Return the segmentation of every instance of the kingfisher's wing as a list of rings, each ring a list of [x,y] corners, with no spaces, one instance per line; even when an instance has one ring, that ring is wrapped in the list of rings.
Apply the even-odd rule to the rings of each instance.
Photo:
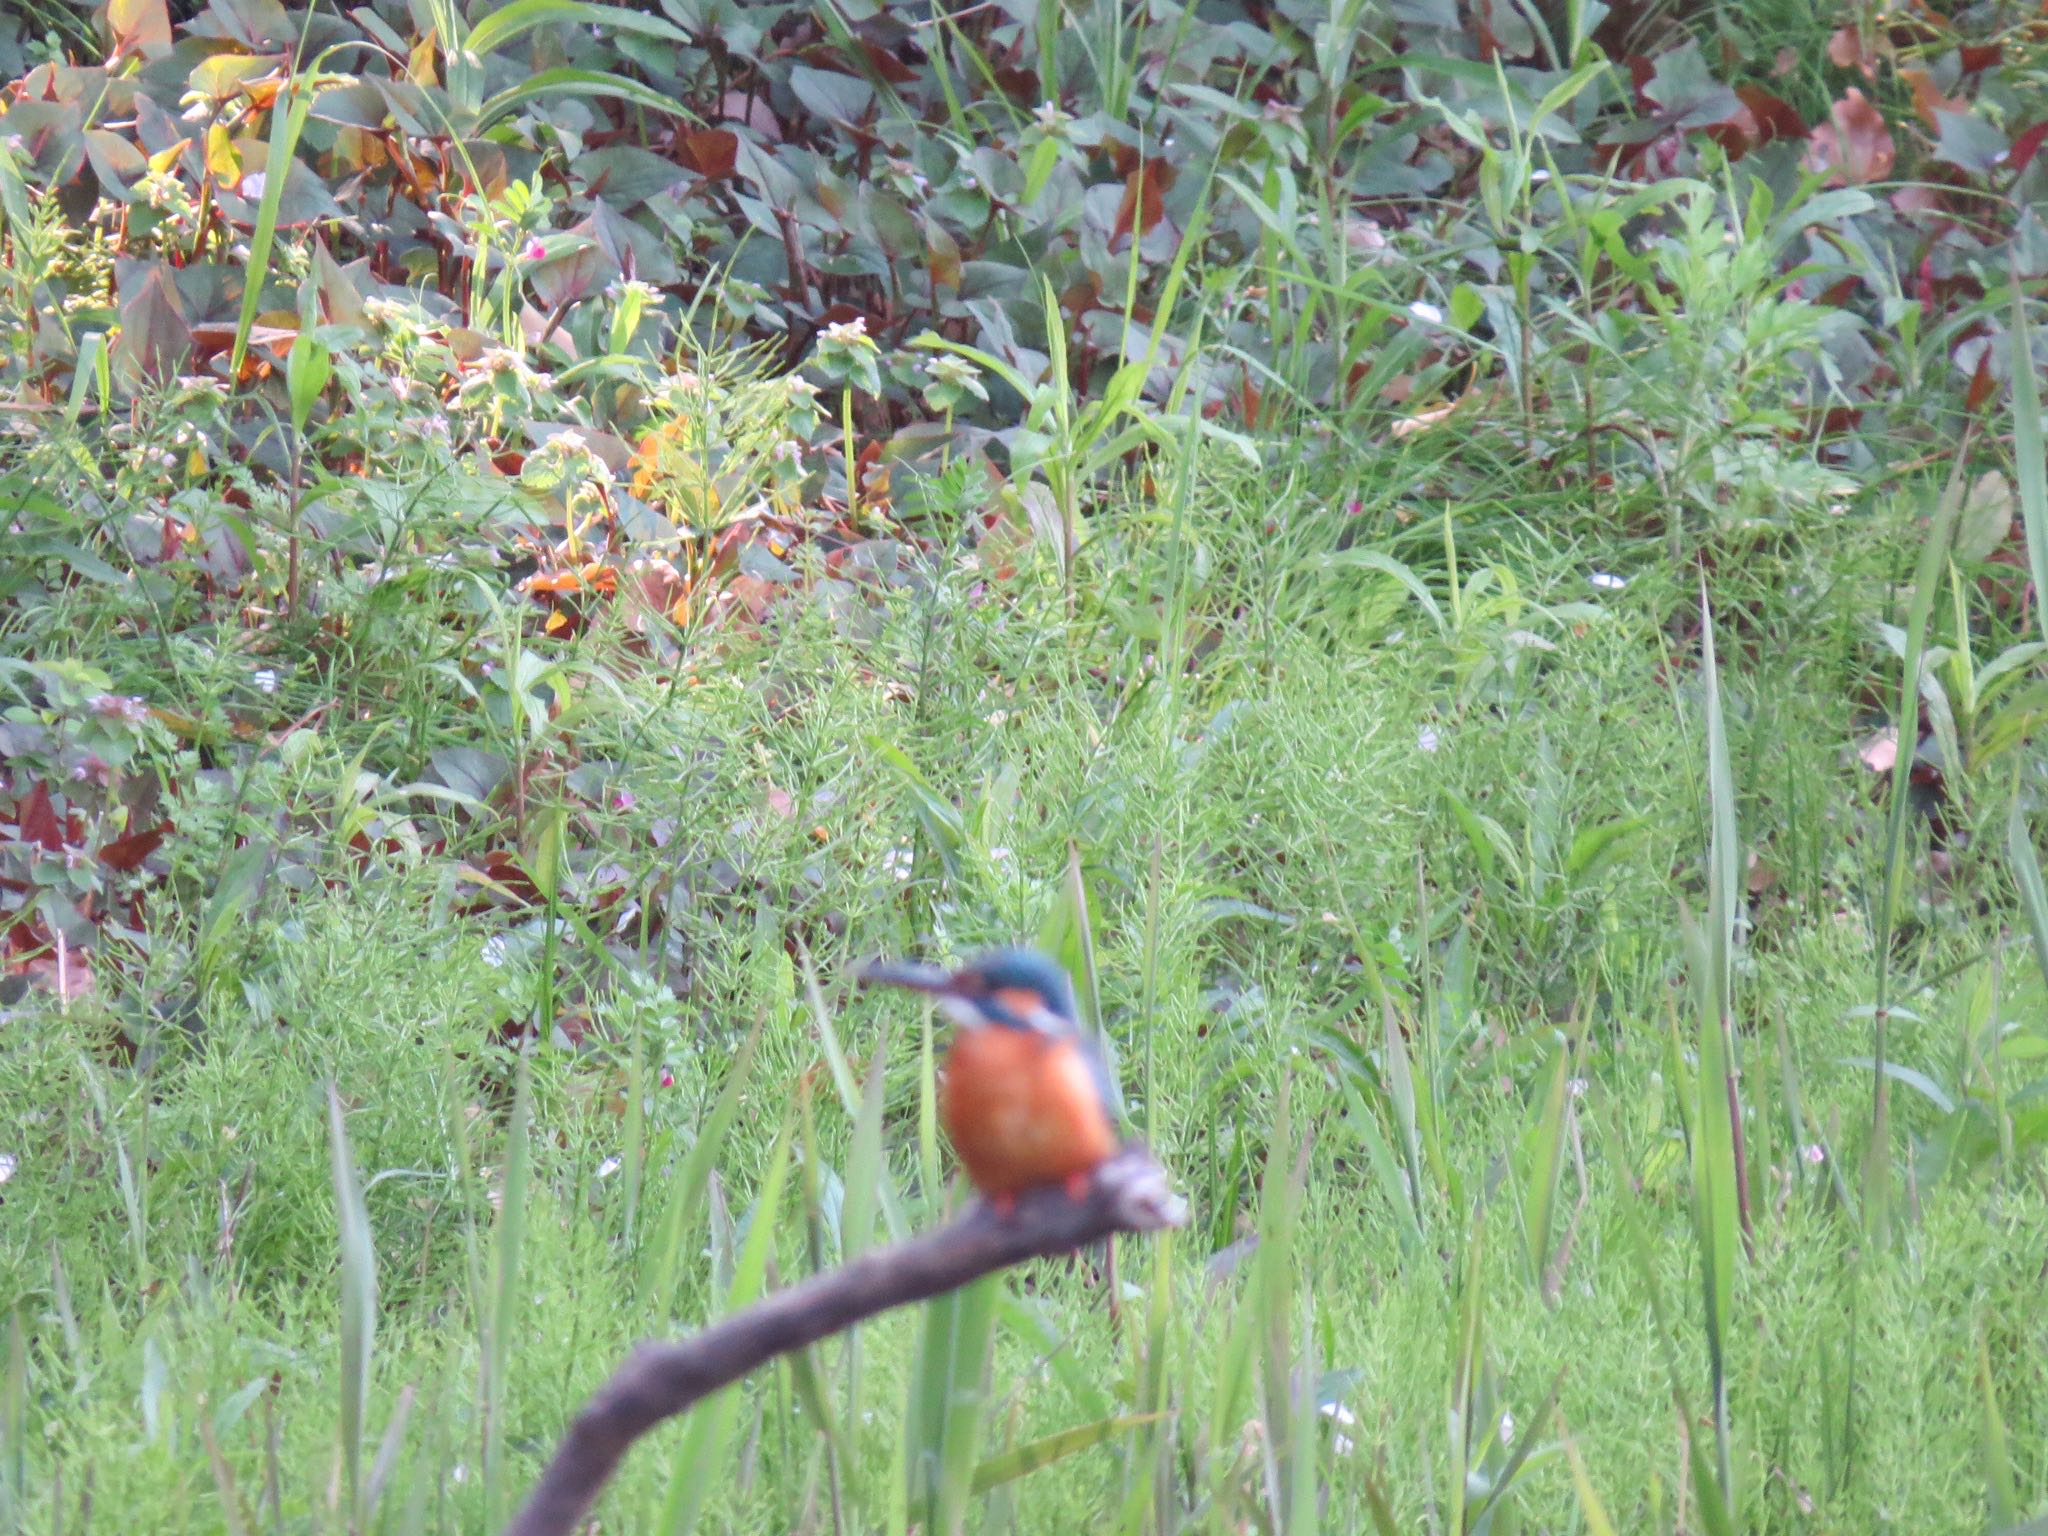
[[[1115,1080],[1110,1072],[1102,1046],[1092,1031],[1076,1025],[1072,1032],[1075,1043],[1087,1065],[1097,1090],[1104,1113],[1111,1126],[1121,1134],[1122,1118],[1122,1100]]]

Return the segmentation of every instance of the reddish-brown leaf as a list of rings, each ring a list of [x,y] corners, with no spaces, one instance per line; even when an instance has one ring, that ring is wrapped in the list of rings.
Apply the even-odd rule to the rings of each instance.
[[[727,92],[721,102],[721,112],[726,119],[743,124],[770,143],[780,143],[784,137],[780,121],[764,100],[750,91],[733,90]]]
[[[1030,69],[1006,66],[994,70],[994,78],[999,88],[1014,99],[1029,102],[1038,102],[1042,95],[1037,73]]]
[[[1973,413],[1981,411],[1997,392],[1997,382],[1992,373],[1990,365],[1990,351],[1987,347],[1981,356],[1966,393],[1965,404],[1967,410]]]
[[[1864,47],[1864,41],[1857,27],[1850,25],[1839,28],[1830,38],[1826,51],[1831,62],[1842,68],[1859,70],[1866,79],[1874,78],[1874,62]]]
[[[173,45],[172,27],[165,0],[109,0],[106,15],[107,24],[115,42],[115,58],[120,59],[137,54],[152,57],[169,52]]]
[[[917,72],[907,65],[892,52],[872,42],[861,40],[860,45],[874,71],[891,84],[900,85],[911,83],[918,78]]]
[[[1638,54],[1630,54],[1625,61],[1635,94],[1636,104],[1639,109],[1651,109],[1652,105],[1645,94],[1646,89],[1656,77],[1656,65],[1650,58]]]
[[[933,288],[946,287],[959,290],[963,274],[962,256],[957,243],[939,221],[927,217],[924,227],[928,268]]]
[[[39,780],[29,794],[18,803],[16,810],[17,825],[25,838],[49,852],[60,852],[65,845],[64,828],[54,809],[47,785]]]
[[[1739,118],[1754,145],[1761,145],[1779,138],[1796,138],[1805,135],[1806,126],[1796,110],[1781,98],[1757,86],[1745,85],[1736,87],[1736,93],[1746,112]]]
[[[1939,131],[1939,125],[1936,112],[1967,112],[1968,102],[1944,96],[1928,71],[1917,68],[1906,68],[1899,71],[1899,76],[1910,86],[1915,112],[1930,130]]]
[[[2008,158],[2008,164],[2015,174],[2023,173],[2048,137],[2048,119],[2027,129],[2014,139]]]
[[[122,293],[120,301],[120,323],[113,351],[115,360],[130,376],[167,384],[185,364],[193,346],[181,299],[167,265],[159,261],[148,266],[130,290]]]
[[[517,899],[527,904],[538,905],[542,899],[539,890],[513,852],[500,849],[487,853],[483,860],[483,872]]]
[[[1135,229],[1140,236],[1150,231],[1164,215],[1164,194],[1171,175],[1166,167],[1154,163],[1135,168],[1127,178],[1110,240],[1112,248]]]
[[[731,130],[720,128],[703,128],[684,134],[678,142],[678,153],[681,163],[695,174],[710,180],[718,180],[732,175],[736,164],[738,137]]]
[[[152,828],[127,834],[103,845],[97,855],[100,862],[109,868],[122,872],[131,872],[140,866],[145,859],[159,847],[174,825],[169,820]]]
[[[1861,184],[1886,178],[1895,164],[1895,146],[1881,112],[1854,86],[1830,108],[1830,122],[1815,126],[1809,138],[1807,162],[1814,171],[1826,174],[1828,185]]]
[[[68,1002],[76,1000],[94,990],[94,979],[90,959],[86,952],[76,949],[68,949],[61,954],[45,954],[28,962],[22,970],[32,984]]]

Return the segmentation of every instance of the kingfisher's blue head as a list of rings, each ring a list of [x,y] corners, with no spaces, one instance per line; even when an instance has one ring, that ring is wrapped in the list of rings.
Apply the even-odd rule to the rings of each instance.
[[[1071,981],[1065,969],[1048,955],[1028,949],[1004,949],[987,954],[954,971],[912,962],[878,962],[862,969],[862,982],[898,986],[926,993],[957,1023],[969,1027],[981,1025],[1063,1032],[1075,1030],[1077,1017]]]

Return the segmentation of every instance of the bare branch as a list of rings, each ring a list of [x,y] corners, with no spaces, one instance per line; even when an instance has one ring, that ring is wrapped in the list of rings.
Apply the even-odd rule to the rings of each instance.
[[[1064,1254],[1122,1232],[1149,1232],[1182,1224],[1186,1207],[1171,1193],[1165,1173],[1143,1147],[1129,1144],[1094,1173],[1086,1196],[1077,1200],[1058,1187],[1023,1194],[1013,1212],[999,1216],[982,1201],[945,1227],[790,1286],[678,1343],[643,1343],[579,1414],[524,1507],[506,1529],[506,1536],[569,1536],[633,1442],[657,1425],[782,1353],[796,1350],[893,1308],[934,1297],[1026,1259]]]

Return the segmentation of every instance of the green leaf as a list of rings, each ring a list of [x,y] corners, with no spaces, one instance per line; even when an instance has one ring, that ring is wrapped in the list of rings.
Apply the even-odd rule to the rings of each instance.
[[[1974,111],[1954,112],[1936,109],[1937,131],[1936,159],[1976,177],[1987,177],[1995,173],[2006,161],[2011,146],[2001,131]]]
[[[928,782],[905,753],[893,745],[877,741],[872,744],[883,762],[892,769],[911,794],[920,823],[934,844],[949,875],[957,875],[966,839],[965,827],[960,811]]]
[[[789,88],[806,110],[815,116],[839,125],[852,126],[863,120],[874,104],[874,90],[868,82],[853,75],[798,64],[791,67],[788,79]]]
[[[1447,633],[1447,626],[1437,600],[1426,584],[1409,566],[1380,551],[1353,548],[1337,551],[1324,557],[1323,564],[1327,569],[1364,568],[1379,571],[1395,578],[1415,597],[1441,634]]]
[[[303,330],[294,340],[287,357],[286,372],[290,410],[294,432],[302,439],[313,407],[325,390],[333,374],[333,360],[330,348]]]
[[[1112,1439],[1121,1433],[1166,1419],[1166,1413],[1155,1412],[1113,1417],[1059,1431],[985,1459],[974,1470],[971,1487],[977,1495]]]
[[[1629,817],[1603,823],[1579,832],[1574,838],[1565,861],[1566,874],[1575,877],[1590,874],[1606,863],[1625,841],[1649,825],[1649,818]]]
[[[264,190],[250,238],[242,300],[228,372],[229,379],[239,379],[256,315],[261,311],[265,276],[270,272],[271,255],[282,204],[298,144],[318,92],[335,83],[348,84],[346,77],[323,76],[315,71],[291,76],[272,108]],[[334,49],[320,55],[323,62]]]
[[[480,102],[476,115],[479,131],[493,126],[525,104],[548,96],[583,97],[619,100],[662,115],[702,124],[702,119],[672,97],[629,78],[614,73],[567,67],[558,67],[542,71]]]
[[[461,41],[460,47],[479,56],[489,55],[516,38],[538,28],[597,27],[640,34],[687,46],[692,40],[690,34],[663,18],[620,6],[591,3],[586,0],[512,0],[482,18]]]

